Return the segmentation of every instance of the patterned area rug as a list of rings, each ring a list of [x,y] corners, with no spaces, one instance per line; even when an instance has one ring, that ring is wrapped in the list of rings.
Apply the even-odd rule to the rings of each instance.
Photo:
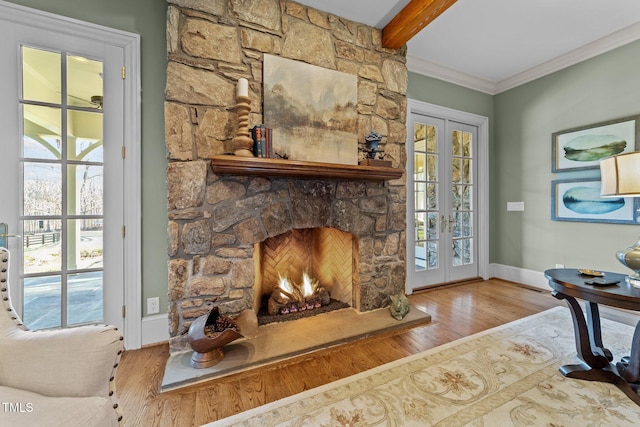
[[[239,414],[207,425],[207,427],[222,426],[436,426],[639,426],[640,408],[613,385],[565,378],[558,371],[559,366],[577,361],[572,322],[568,309],[558,307],[379,367]],[[615,360],[629,353],[633,327],[602,319],[603,342],[614,354]]]

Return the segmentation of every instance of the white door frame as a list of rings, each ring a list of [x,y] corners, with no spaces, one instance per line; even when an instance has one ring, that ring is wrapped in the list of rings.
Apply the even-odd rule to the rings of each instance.
[[[124,266],[123,276],[124,302],[126,309],[126,315],[124,319],[124,344],[127,349],[136,349],[141,347],[141,234],[140,146],[141,138],[140,101],[140,36],[135,34],[29,8],[0,0],[0,20],[22,25],[26,25],[52,31],[70,36],[93,40],[122,49],[124,53],[124,65],[127,74],[124,83],[124,109],[123,113],[124,127],[123,143],[126,154],[124,161],[124,180],[126,184],[122,190],[124,201],[123,226],[126,231],[123,248]]]
[[[406,144],[407,156],[413,156],[413,133],[409,127],[409,123],[412,113],[421,114],[476,126],[478,130],[478,151],[474,157],[477,163],[478,171],[478,205],[477,209],[478,221],[478,275],[484,279],[488,279],[489,263],[489,131],[489,122],[487,117],[465,112],[412,99],[408,99],[407,106],[407,139]],[[406,226],[414,221],[414,213],[407,209]],[[406,294],[410,294],[414,291],[409,285],[408,279],[405,285]],[[409,245],[413,245],[413,241],[406,237],[407,253],[411,253]],[[407,187],[407,200],[413,196],[413,188]],[[407,258],[407,269],[414,261]],[[414,172],[406,170],[407,175]]]

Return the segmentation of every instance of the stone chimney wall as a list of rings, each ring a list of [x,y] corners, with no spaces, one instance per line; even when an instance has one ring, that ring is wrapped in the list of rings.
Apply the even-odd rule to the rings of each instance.
[[[359,238],[360,277],[355,306],[363,311],[387,306],[389,295],[405,289],[405,246],[406,182],[404,178],[383,182],[346,181],[215,175],[210,166],[210,156],[232,152],[231,141],[236,132],[235,89],[238,78],[246,78],[250,81],[249,94],[252,101],[249,128],[262,122],[262,60],[265,52],[358,76],[358,142],[363,149],[365,135],[374,130],[383,136],[381,148],[394,167],[405,170],[406,98],[407,75],[405,49],[394,50],[381,48],[381,32],[377,29],[284,0],[169,0],[167,28],[168,56],[165,114],[165,131],[169,162],[167,173],[169,222],[169,320],[171,351],[183,350],[187,345],[184,333],[195,318],[208,312],[211,303],[219,305],[221,312],[232,315],[252,306],[255,271],[253,244],[294,228],[331,226],[353,233]]]

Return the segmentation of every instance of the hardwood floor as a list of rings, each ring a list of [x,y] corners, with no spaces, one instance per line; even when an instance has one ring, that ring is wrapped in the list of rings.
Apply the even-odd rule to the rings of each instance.
[[[433,316],[430,323],[361,340],[238,374],[161,394],[159,390],[168,354],[168,344],[160,345],[124,353],[117,373],[117,390],[127,426],[198,426],[361,372],[392,361],[559,305],[565,305],[547,293],[511,283],[493,279],[422,291],[409,296],[412,303]]]

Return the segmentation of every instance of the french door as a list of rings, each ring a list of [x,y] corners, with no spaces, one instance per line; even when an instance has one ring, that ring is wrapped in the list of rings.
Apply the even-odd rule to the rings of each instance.
[[[0,158],[0,180],[3,184],[0,221],[9,237],[2,242],[11,250],[11,284],[12,302],[27,326],[32,329],[64,328],[89,323],[104,322],[113,324],[124,330],[123,312],[124,300],[123,202],[124,90],[122,73],[124,49],[79,35],[68,35],[30,25],[2,21],[0,54],[4,59],[0,68],[2,97],[0,104],[3,154]]]
[[[434,116],[413,111],[409,113],[407,152],[407,289],[413,290],[428,286],[478,277],[480,269],[479,256],[479,229],[478,126],[453,120],[445,116]]]

